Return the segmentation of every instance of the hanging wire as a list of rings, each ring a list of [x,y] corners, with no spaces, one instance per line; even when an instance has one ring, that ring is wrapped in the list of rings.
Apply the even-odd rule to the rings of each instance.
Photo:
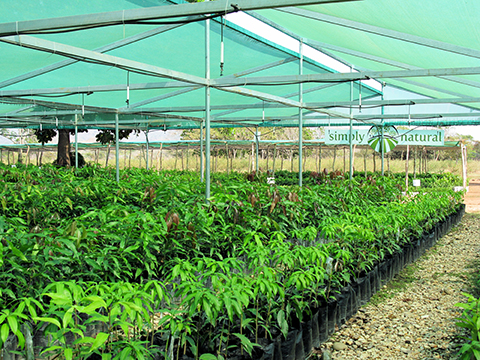
[[[129,71],[127,71],[127,98],[126,100],[127,108],[129,108]]]
[[[220,76],[223,76],[224,62],[224,29],[225,25],[224,20],[224,16],[221,16],[220,20],[221,32],[221,36],[220,61]]]
[[[359,81],[359,111],[361,114],[362,102],[362,92],[361,94],[362,86],[362,81]]]

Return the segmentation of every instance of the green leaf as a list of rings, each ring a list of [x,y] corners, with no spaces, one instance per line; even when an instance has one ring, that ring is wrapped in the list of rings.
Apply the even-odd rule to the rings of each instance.
[[[104,344],[107,340],[109,336],[107,333],[105,333],[101,332],[97,334],[91,348],[91,352],[92,351],[98,348]]]
[[[45,317],[38,317],[34,318],[34,321],[41,321],[50,323],[55,325],[60,329],[62,328],[60,323],[57,319],[53,318]]]
[[[130,355],[129,357],[131,350],[131,348],[127,347],[128,348],[124,348],[120,354],[120,360],[123,360],[130,359]]]
[[[3,344],[7,340],[9,333],[9,327],[7,323],[4,323],[1,328],[0,332],[0,336]]]
[[[18,330],[18,322],[17,318],[13,315],[9,315],[7,318],[8,323],[10,328],[12,332],[12,333],[16,334]]]
[[[70,348],[65,348],[64,351],[65,360],[72,360],[73,356],[73,350]]]
[[[15,334],[17,337],[18,342],[19,346],[23,349],[25,345],[25,340],[24,336],[19,329]]]
[[[212,354],[203,354],[200,356],[200,360],[218,360],[216,356]]]
[[[27,261],[27,259],[23,253],[12,245],[13,244],[9,244],[9,248],[15,256],[19,257],[21,260],[26,261]]]
[[[277,322],[280,329],[285,338],[287,337],[288,331],[288,324],[285,318],[285,314],[284,310],[280,310],[277,315]]]
[[[67,327],[70,323],[72,319],[72,316],[74,308],[72,307],[67,310],[64,315],[62,321],[63,328],[66,329]]]
[[[71,210],[73,210],[73,203],[71,199],[67,197],[66,196],[65,200],[68,204]]]
[[[247,353],[251,356],[252,351],[254,346],[260,347],[260,345],[251,342],[247,337],[242,334],[236,333],[234,333],[232,334],[239,338],[243,347]]]

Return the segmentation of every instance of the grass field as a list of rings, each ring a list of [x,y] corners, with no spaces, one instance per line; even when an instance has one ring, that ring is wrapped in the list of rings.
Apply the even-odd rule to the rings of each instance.
[[[198,154],[191,150],[190,151],[162,150],[157,149],[149,151],[149,168],[160,170],[172,169],[183,170],[200,171],[200,160]],[[340,170],[345,172],[349,170],[349,156],[347,150],[345,158],[343,152],[339,151],[335,157],[330,154],[323,154],[321,160],[316,153],[304,157],[303,167],[304,171]],[[211,156],[211,168],[213,172],[224,172],[228,171],[249,172],[256,167],[249,153],[242,156],[230,157],[228,164],[225,156]],[[287,156],[283,158],[277,156],[274,163],[271,155],[268,159],[259,158],[259,171],[274,170],[281,170],[298,171],[299,165],[298,157]],[[427,160],[426,172],[435,173],[449,172],[461,176],[462,172],[460,154],[458,159],[452,160]],[[134,150],[120,150],[119,157],[120,168],[139,167],[146,168],[146,159],[144,151]],[[354,171],[381,171],[381,160],[379,155],[373,157],[371,152],[365,157],[363,153],[356,151],[354,159]],[[115,150],[111,149],[107,160],[107,151],[86,150],[81,152],[87,163],[105,166],[115,166]],[[30,153],[28,159],[24,153],[21,161],[33,164],[50,163],[56,159],[56,152],[45,152],[41,157],[35,153]],[[384,159],[384,170],[392,172],[405,172],[406,161],[402,160],[394,160]],[[467,164],[468,178],[480,178],[480,162],[471,160]],[[7,164],[15,164],[18,160],[18,154],[3,152],[0,161]],[[424,168],[420,169],[419,160],[409,159],[409,173],[416,173],[425,172]]]

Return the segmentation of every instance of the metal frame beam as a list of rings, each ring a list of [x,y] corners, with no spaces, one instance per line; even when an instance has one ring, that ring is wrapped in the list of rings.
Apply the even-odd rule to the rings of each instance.
[[[455,98],[445,98],[435,99],[431,98],[425,99],[411,99],[389,100],[362,100],[362,108],[382,106],[401,106],[427,104],[447,104],[480,103],[480,97],[457,97]],[[285,108],[292,107],[284,104],[268,102],[269,103],[258,102],[253,104],[212,105],[210,110],[222,110],[229,109],[229,111],[225,111],[221,113],[217,113],[212,118],[218,118],[236,112],[249,109],[276,108]],[[143,111],[150,112],[166,113],[173,112],[196,112],[205,111],[204,106],[181,106],[177,107],[166,107],[142,108]],[[358,106],[358,100],[352,101],[340,101],[318,102],[305,102],[304,106],[310,108],[326,108],[343,107]],[[136,113],[139,109],[122,109],[121,113]],[[287,98],[298,96],[297,91],[295,93],[281,96]],[[304,90],[304,94],[308,93],[308,90]],[[326,86],[332,86],[331,84]]]
[[[235,78],[240,77],[282,65],[290,62],[295,60],[295,57],[288,57],[288,58],[260,66],[249,69],[241,72],[225,76],[225,78]],[[172,97],[193,91],[201,88],[201,86],[197,86],[195,87],[191,87],[155,97],[138,102],[130,105],[130,108],[134,108],[149,104],[154,102],[159,101]],[[123,107],[122,110],[127,108]]]
[[[227,123],[229,122],[248,121],[256,123],[261,122],[283,122],[291,121],[293,122],[298,121],[298,114],[291,116],[276,116],[261,118],[263,117],[236,117],[217,119],[214,121]],[[480,112],[474,113],[466,112],[464,113],[428,113],[410,114],[410,118],[413,120],[438,119],[480,117]],[[398,114],[358,114],[353,117],[353,121],[362,122],[385,119],[393,119],[408,120],[409,115],[404,113]],[[349,125],[350,114],[345,113],[340,116],[336,116],[326,115],[319,112],[319,114],[314,116],[310,113],[309,115],[304,117],[304,122],[313,121],[326,120],[337,121],[341,119],[345,119],[344,125]],[[277,126],[272,123],[270,126]],[[359,124],[354,124],[354,126]]]
[[[277,96],[253,90],[240,87],[226,87],[219,90],[221,90],[238,94],[245,96],[258,98],[262,100],[272,101],[277,103],[286,105],[290,107],[293,107],[306,109],[307,107],[299,101],[291,100],[284,97]],[[341,118],[350,116],[341,113],[325,109],[313,109],[309,108],[309,110],[330,115],[331,116],[339,117]],[[220,118],[216,118],[217,120]]]
[[[298,40],[303,39],[304,43],[321,52],[349,66],[353,67],[353,65],[325,50],[326,49],[343,53],[383,64],[402,69],[410,70],[421,69],[421,68],[412,65],[389,59],[346,48],[339,46],[321,42],[312,39],[302,38],[296,34],[255,12],[248,12],[249,15],[267,24],[275,29],[284,33]],[[480,83],[472,80],[462,78],[446,76],[438,76],[438,78],[473,87],[480,88]],[[463,96],[463,94],[454,93],[443,89],[430,86],[410,80],[400,79],[398,81],[404,82],[416,86],[456,96]],[[357,67],[357,70],[362,71],[371,71],[368,69]]]
[[[382,100],[366,100],[361,103],[363,108],[382,106],[406,106],[426,104],[453,104],[480,103],[480,98],[476,97],[466,97],[464,98],[428,99]],[[230,112],[224,112],[224,114],[249,109],[261,109],[264,104],[265,108],[281,108],[298,107],[301,105],[294,100],[289,104],[285,104],[286,97],[274,97],[265,93],[248,91],[250,96],[261,97],[270,102],[263,104],[263,103],[230,105],[212,105],[211,110],[235,109]],[[28,112],[31,106],[2,114],[0,116],[10,118],[55,117],[82,114],[81,105],[63,104],[65,106],[72,106],[71,110],[34,111]],[[200,112],[205,111],[205,106],[194,106],[190,107],[170,107],[154,108],[132,109],[122,109],[118,112],[125,115],[129,114],[138,115],[143,114],[164,118],[171,118],[175,119],[182,118],[182,116],[168,115],[167,112]],[[343,107],[358,106],[358,101],[344,101],[340,102],[311,102],[303,103],[303,108],[314,109],[309,112],[319,112],[322,108],[331,107]],[[103,112],[114,113],[115,109],[100,108],[94,107],[86,107],[83,113],[86,116],[95,114],[99,111]],[[218,113],[211,118],[220,121],[238,120],[240,118],[222,118]],[[325,112],[328,112],[330,117],[336,114],[325,109]],[[371,115],[357,115],[356,118],[359,118]],[[442,116],[448,117],[450,113],[442,113]],[[424,114],[410,114],[413,116],[422,115]],[[275,103],[269,101],[279,101]],[[382,115],[386,117],[389,115]]]
[[[374,34],[420,45],[462,55],[476,58],[480,58],[480,51],[475,49],[468,48],[440,41],[422,37],[406,33],[379,27],[341,18],[304,9],[292,8],[286,9],[278,9],[278,11],[296,15],[307,18],[329,23],[340,26],[351,28],[357,30]]]
[[[92,61],[100,64],[117,67],[122,69],[141,73],[159,77],[164,77],[181,81],[185,81],[192,84],[207,85],[208,81],[204,78],[139,62],[118,57],[80,48],[47,40],[25,35],[13,36],[0,38],[0,41],[17,45],[23,47],[60,55],[76,59],[82,61]]]
[[[183,4],[131,9],[109,12],[80,15],[43,19],[5,23],[0,24],[0,36],[8,36],[26,33],[33,33],[57,29],[88,28],[102,26],[120,25],[145,20],[153,20],[209,14],[225,14],[233,11],[246,10],[252,10],[283,7],[351,1],[352,0],[266,0],[262,1],[254,0],[236,0],[233,5],[230,0],[218,0],[218,1]]]
[[[140,41],[149,37],[154,36],[178,27],[182,26],[184,24],[164,26],[131,36],[104,46],[92,50],[100,53],[104,53]],[[78,62],[78,60],[67,59],[33,71],[31,71],[26,73],[0,82],[0,88],[6,87],[16,83],[24,81],[49,72],[65,67]]]
[[[418,77],[446,76],[469,75],[476,75],[480,74],[480,67],[463,67],[459,68],[444,68],[428,69],[406,70],[382,71],[364,71],[360,72],[311,74],[301,75],[269,76],[259,77],[251,77],[240,79],[225,79],[219,78],[210,80],[210,85],[221,90],[223,87],[244,85],[243,86],[251,85],[276,84],[280,85],[285,84],[312,82],[342,82],[364,80],[375,78],[395,78]]]
[[[18,90],[0,90],[0,97],[25,96],[47,95],[62,94],[84,94],[100,92],[121,91],[126,91],[127,85],[125,84],[116,84],[114,85],[96,85],[90,86],[68,87],[34,89]],[[155,82],[131,84],[129,85],[130,91],[137,90],[145,90],[171,88],[180,88],[191,87],[191,83],[178,81],[179,82]]]

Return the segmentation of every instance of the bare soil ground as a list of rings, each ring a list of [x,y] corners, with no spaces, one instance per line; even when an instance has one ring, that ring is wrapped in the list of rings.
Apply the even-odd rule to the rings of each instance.
[[[478,178],[476,179],[472,179],[469,183],[469,190],[466,194],[464,198],[464,201],[466,205],[466,212],[471,213],[478,212],[476,213],[480,212],[480,179]]]

